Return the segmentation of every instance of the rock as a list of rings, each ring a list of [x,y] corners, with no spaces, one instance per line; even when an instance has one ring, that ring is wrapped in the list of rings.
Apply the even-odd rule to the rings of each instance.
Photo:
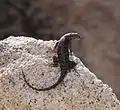
[[[73,60],[78,63],[75,69],[76,69],[77,73],[73,70],[67,74],[67,75],[63,82],[60,84],[54,89],[52,89],[48,91],[36,91],[32,89],[25,83],[23,78],[22,71],[23,70],[29,83],[38,88],[47,87],[55,83],[58,78],[60,75],[60,68],[58,67],[53,67],[52,57],[57,54],[53,51],[53,45],[54,47],[56,41],[49,41],[37,40],[33,38],[25,37],[14,37],[12,36],[2,41],[0,41],[0,110],[14,110],[12,109],[19,110],[120,110],[120,103],[117,99],[115,94],[113,93],[111,88],[100,80],[84,66],[82,62],[77,57],[73,56],[69,57]]]

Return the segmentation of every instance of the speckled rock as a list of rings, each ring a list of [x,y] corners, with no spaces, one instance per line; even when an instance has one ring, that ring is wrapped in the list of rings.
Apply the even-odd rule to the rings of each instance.
[[[120,103],[117,99],[111,88],[100,80],[83,65],[81,61],[77,57],[73,56],[70,57],[71,59],[78,63],[75,69],[76,69],[77,72],[74,70],[68,73],[66,77],[63,82],[54,89],[45,92],[41,91],[40,92],[33,90],[27,86],[23,78],[21,69],[22,70],[23,69],[25,75],[30,84],[38,88],[47,87],[55,83],[58,78],[59,78],[60,74],[60,68],[58,67],[53,67],[52,56],[57,54],[53,51],[53,45],[54,47],[56,41],[47,41],[37,40],[32,38],[26,37],[12,37],[12,36],[2,41],[0,41],[0,110],[120,110]]]

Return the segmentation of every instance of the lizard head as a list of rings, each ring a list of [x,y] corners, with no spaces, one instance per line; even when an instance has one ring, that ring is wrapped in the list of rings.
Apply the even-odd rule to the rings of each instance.
[[[75,39],[76,40],[80,40],[80,38],[83,38],[77,33],[68,33],[64,35],[65,38],[69,40]]]

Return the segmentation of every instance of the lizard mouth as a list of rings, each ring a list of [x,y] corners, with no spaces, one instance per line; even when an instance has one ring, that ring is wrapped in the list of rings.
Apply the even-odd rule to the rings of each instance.
[[[75,40],[80,40],[80,38],[75,38]]]
[[[75,40],[79,40],[84,37],[79,36],[74,39]]]

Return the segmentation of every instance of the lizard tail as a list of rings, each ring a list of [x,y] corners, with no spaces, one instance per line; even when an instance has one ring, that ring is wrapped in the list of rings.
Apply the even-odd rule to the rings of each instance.
[[[34,90],[41,91],[46,91],[54,88],[63,81],[67,73],[67,71],[63,71],[65,72],[63,74],[62,72],[59,78],[56,83],[51,86],[50,86],[46,88],[37,88],[32,86],[26,79],[25,75],[23,71],[23,70],[22,68],[22,72],[24,80],[27,85]]]

